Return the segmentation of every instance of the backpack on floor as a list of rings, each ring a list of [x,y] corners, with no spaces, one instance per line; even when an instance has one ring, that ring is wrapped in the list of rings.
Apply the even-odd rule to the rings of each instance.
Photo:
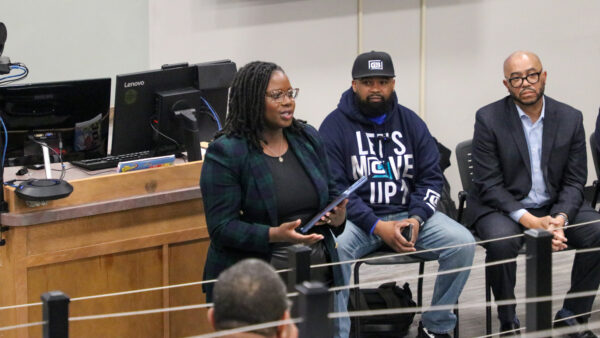
[[[395,282],[389,282],[381,285],[375,289],[364,288],[359,290],[357,298],[355,290],[351,290],[348,309],[350,311],[359,311],[404,308],[415,308],[416,304],[412,298],[412,293],[408,283],[405,283],[402,288],[398,287]],[[416,312],[371,316],[351,317],[352,323],[350,337],[355,337],[357,321],[360,321],[360,332],[359,337],[369,338],[373,337],[402,337],[407,335],[414,318]],[[359,303],[359,307],[355,306]]]

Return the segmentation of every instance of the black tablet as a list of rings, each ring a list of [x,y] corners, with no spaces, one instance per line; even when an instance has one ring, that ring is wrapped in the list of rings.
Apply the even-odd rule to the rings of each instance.
[[[368,181],[367,176],[363,176],[355,182],[349,187],[340,195],[326,206],[323,210],[314,216],[313,218],[300,228],[300,232],[305,233],[313,227],[320,219],[323,216],[328,212],[332,210],[333,208],[339,204],[358,188]]]

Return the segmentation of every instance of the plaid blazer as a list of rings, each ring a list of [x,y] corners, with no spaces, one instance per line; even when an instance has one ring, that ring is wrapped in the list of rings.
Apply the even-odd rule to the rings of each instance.
[[[207,224],[211,241],[208,251],[204,271],[204,280],[217,278],[220,272],[240,260],[251,257],[259,258],[270,261],[271,251],[268,232],[270,227],[277,227],[277,204],[273,179],[267,163],[261,151],[251,148],[246,139],[230,136],[222,136],[210,144],[204,160],[200,182]],[[306,125],[300,134],[283,129],[290,148],[295,154],[315,186],[319,197],[319,205],[322,209],[339,194],[329,171],[326,153],[317,132],[312,126]],[[322,232],[328,253],[332,261],[339,261],[333,234],[328,226],[318,227]],[[333,266],[334,285],[344,284],[340,266]],[[203,288],[210,298],[212,291],[212,284],[208,284]],[[332,228],[337,234],[342,232],[344,227]]]

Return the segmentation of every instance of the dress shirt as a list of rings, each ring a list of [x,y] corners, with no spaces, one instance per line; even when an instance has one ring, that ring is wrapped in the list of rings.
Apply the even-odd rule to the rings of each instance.
[[[530,161],[532,185],[531,189],[526,197],[520,201],[523,205],[525,208],[510,212],[510,216],[516,223],[527,212],[526,208],[538,208],[544,206],[550,198],[543,175],[541,168],[542,140],[543,130],[543,122],[545,114],[545,101],[542,96],[543,102],[540,118],[533,124],[529,116],[525,114],[521,108],[517,105],[516,106],[523,128],[527,143]]]

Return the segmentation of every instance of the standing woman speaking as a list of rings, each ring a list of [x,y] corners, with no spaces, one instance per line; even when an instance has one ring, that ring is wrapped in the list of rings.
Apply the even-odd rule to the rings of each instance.
[[[220,272],[242,259],[252,257],[264,259],[278,269],[288,267],[284,247],[300,243],[311,246],[311,265],[338,260],[333,233],[340,234],[345,223],[346,200],[324,216],[308,234],[301,234],[295,230],[311,218],[337,196],[333,179],[330,175],[325,150],[316,130],[304,122],[294,118],[295,100],[299,90],[292,87],[287,76],[281,68],[273,63],[256,61],[249,63],[240,69],[234,78],[229,92],[229,111],[223,130],[219,132],[207,150],[200,181],[208,229],[211,241],[207,255],[203,279],[215,279]],[[329,285],[340,285],[343,281],[339,264],[332,267],[312,269],[311,274],[313,280],[318,280]],[[212,284],[204,284],[208,302],[212,299]]]

